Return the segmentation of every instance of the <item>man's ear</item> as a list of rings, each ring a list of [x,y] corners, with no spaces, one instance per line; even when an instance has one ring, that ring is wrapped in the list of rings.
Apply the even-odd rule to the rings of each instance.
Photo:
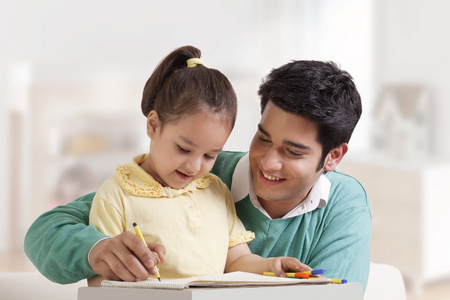
[[[148,114],[147,121],[147,134],[150,138],[151,139],[155,137],[156,133],[160,130],[161,124],[158,114],[155,110],[153,110]]]
[[[324,169],[329,172],[335,170],[348,150],[348,146],[347,143],[344,143],[339,146],[331,150],[327,156],[325,160]]]

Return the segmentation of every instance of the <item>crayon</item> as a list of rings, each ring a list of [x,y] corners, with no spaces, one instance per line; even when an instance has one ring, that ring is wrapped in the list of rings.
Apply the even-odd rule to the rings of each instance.
[[[286,272],[286,277],[291,278],[309,278],[310,276],[310,274],[303,272]],[[270,276],[277,276],[272,272],[262,272],[261,275]]]
[[[341,279],[331,278],[331,283],[338,284],[343,284],[347,283],[347,280],[345,279]]]

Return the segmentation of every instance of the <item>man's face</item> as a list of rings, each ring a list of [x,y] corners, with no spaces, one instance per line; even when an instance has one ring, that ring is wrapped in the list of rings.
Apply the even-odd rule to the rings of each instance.
[[[250,157],[254,191],[263,207],[272,206],[283,207],[288,210],[294,207],[306,197],[319,176],[323,173],[323,168],[317,171],[323,148],[317,140],[318,129],[314,123],[297,115],[286,112],[269,101],[264,111],[259,125],[250,147]]]

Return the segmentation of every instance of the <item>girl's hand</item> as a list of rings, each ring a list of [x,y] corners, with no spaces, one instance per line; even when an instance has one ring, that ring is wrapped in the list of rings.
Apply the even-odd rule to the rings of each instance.
[[[277,276],[282,277],[286,277],[286,271],[297,272],[308,271],[313,269],[294,258],[290,257],[278,257],[264,258],[258,255],[252,254],[246,243],[240,244],[228,249],[228,254],[226,263],[225,272],[243,271],[253,273],[260,274],[263,272],[272,272]]]
[[[272,258],[268,258],[269,261],[270,259],[269,267],[270,265],[270,271],[274,273],[276,276],[281,277],[286,277],[286,272],[300,272],[312,270],[313,269],[304,264],[297,259],[296,258],[288,257],[274,257]]]

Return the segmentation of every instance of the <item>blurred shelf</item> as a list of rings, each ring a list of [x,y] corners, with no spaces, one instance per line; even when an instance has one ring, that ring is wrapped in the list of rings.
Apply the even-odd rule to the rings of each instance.
[[[450,161],[431,160],[405,161],[379,157],[368,154],[358,156],[346,157],[339,166],[339,171],[351,175],[361,182],[366,190],[370,203],[373,218],[371,256],[373,261],[391,264],[399,268],[403,275],[418,287],[427,282],[450,276],[450,211],[450,202],[448,198],[450,194]]]

